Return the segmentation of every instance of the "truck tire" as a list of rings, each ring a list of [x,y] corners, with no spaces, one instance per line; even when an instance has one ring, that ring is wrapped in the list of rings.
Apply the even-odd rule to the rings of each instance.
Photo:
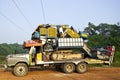
[[[64,63],[66,64],[62,64],[62,71],[69,74],[74,72],[75,70],[75,65],[72,63]]]
[[[87,64],[83,62],[76,65],[76,71],[79,73],[85,73],[87,70]]]
[[[14,67],[13,72],[13,74],[16,76],[20,77],[25,76],[28,72],[28,68],[26,64],[24,63],[19,63]]]

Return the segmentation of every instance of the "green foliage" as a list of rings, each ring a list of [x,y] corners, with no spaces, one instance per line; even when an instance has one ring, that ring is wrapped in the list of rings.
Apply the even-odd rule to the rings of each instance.
[[[2,43],[4,44],[0,44],[0,54],[1,56],[5,56],[9,54],[20,53],[24,53],[25,51],[22,47],[22,45],[16,44],[18,43],[12,44]]]
[[[89,39],[88,44],[88,45],[92,47],[93,46],[103,46],[109,44],[110,43],[109,39],[110,41],[109,37],[104,37],[101,35],[91,35],[90,37],[89,35],[88,41]]]
[[[0,55],[6,55],[12,53],[11,47],[7,44],[5,43],[1,44],[0,45]],[[8,53],[8,51],[9,51],[9,52]]]
[[[25,53],[25,51],[22,47],[22,45],[15,43],[16,44],[12,44],[2,43],[4,44],[0,44],[0,67],[3,66],[4,62],[5,64],[5,58],[8,54],[21,53]]]
[[[0,56],[0,67],[3,67],[3,65],[5,62],[5,56]]]
[[[0,56],[0,64],[3,64],[5,60],[5,56]]]
[[[87,44],[88,42],[89,47],[92,47],[105,46],[109,44],[116,46],[115,47],[115,52],[116,50],[115,54],[114,61],[112,65],[115,66],[120,66],[120,26],[115,24],[110,24],[102,23],[97,26],[96,26],[92,23],[89,22],[88,25],[89,26],[85,28],[84,32],[87,32],[89,35],[88,40]]]
[[[116,51],[115,54],[114,58],[114,62],[113,62],[112,66],[120,67],[120,52]]]
[[[96,26],[92,23],[89,22],[88,25],[89,26],[85,28],[84,32],[87,32],[89,34],[88,43],[88,44],[90,47],[95,46],[103,46],[109,44],[114,45],[115,46],[117,51],[120,51],[119,46],[120,48],[120,26],[115,24],[112,24],[102,23],[97,26]]]

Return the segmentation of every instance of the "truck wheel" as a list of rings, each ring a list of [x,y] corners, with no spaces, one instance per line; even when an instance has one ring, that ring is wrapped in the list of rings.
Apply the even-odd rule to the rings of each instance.
[[[62,64],[62,68],[63,72],[67,73],[71,73],[75,71],[75,65],[72,63],[64,63],[66,64]]]
[[[78,64],[77,63],[76,70],[78,73],[85,73],[87,70],[87,64],[83,62]]]
[[[28,68],[26,64],[24,63],[19,63],[14,67],[13,72],[13,74],[20,77],[23,76],[25,76],[28,72]]]

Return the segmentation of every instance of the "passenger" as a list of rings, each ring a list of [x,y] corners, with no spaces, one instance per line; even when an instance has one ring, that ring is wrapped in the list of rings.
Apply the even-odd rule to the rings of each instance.
[[[64,34],[63,29],[60,25],[59,30],[59,32],[63,34]]]
[[[64,34],[62,26],[60,26],[59,29],[60,37],[64,37]]]
[[[74,30],[73,26],[71,26],[71,30]]]
[[[109,45],[105,48],[109,51],[106,53],[106,55],[111,56],[112,54],[112,47],[113,46]]]

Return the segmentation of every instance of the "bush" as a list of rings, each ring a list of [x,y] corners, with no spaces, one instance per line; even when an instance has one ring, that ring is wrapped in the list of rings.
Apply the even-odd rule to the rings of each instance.
[[[112,66],[116,67],[120,67],[120,52],[116,51],[115,53],[114,60]]]
[[[0,56],[0,67],[4,66],[2,65],[5,64],[5,56]]]

